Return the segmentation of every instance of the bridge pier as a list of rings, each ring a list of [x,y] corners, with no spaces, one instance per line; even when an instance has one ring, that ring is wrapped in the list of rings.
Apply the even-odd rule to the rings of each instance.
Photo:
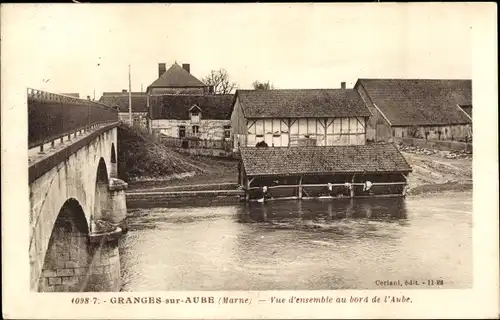
[[[86,291],[101,292],[120,291],[120,270],[119,247],[119,237],[128,230],[127,218],[126,199],[125,190],[128,185],[124,181],[114,178],[109,178],[108,184],[98,183],[96,202],[96,210],[94,218],[92,222],[92,230],[89,236],[89,252],[91,259],[89,263],[89,270],[86,282]]]
[[[85,291],[90,292],[116,292],[120,291],[121,283],[119,251],[119,239],[122,233],[121,228],[115,226],[109,222],[100,220],[95,222],[97,230],[89,235],[89,253],[91,258],[87,275],[85,281]]]
[[[125,190],[128,186],[128,184],[121,180],[116,178],[110,178],[108,188],[108,196],[107,201],[106,208],[103,212],[102,218],[116,226],[120,227],[124,233],[128,231],[127,211],[126,204],[126,197]]]

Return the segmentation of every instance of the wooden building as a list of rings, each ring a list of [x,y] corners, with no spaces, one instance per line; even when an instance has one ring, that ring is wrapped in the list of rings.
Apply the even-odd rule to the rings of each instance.
[[[403,138],[407,137],[431,140],[447,140],[470,141],[472,137],[472,80],[426,79],[358,79],[354,87],[360,94],[372,114],[367,124],[367,139],[375,141],[394,141],[394,138]]]
[[[259,198],[263,187],[268,188],[266,199],[299,199],[325,197],[329,198],[333,197],[402,196],[406,195],[407,178],[412,169],[393,143],[378,144],[338,146],[280,147],[240,147],[241,156],[238,179],[240,185],[245,191],[247,201]],[[363,189],[368,180],[372,187],[367,193]]]
[[[357,91],[345,88],[344,82],[340,89],[300,89],[266,90],[236,90],[231,117],[232,134],[235,148],[242,147],[254,147],[263,141],[270,147],[355,145],[364,145],[366,140],[366,123],[370,113]]]

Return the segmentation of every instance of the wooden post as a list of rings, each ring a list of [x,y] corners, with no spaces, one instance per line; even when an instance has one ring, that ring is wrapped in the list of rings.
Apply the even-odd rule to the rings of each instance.
[[[245,196],[245,200],[248,202],[250,199],[250,195],[249,195],[251,183],[254,180],[252,179],[253,180],[248,179],[248,176],[246,176],[246,181]]]
[[[241,161],[239,161],[238,164],[238,184],[242,185],[241,174]]]
[[[403,185],[402,196],[404,197],[406,196],[407,188],[408,183],[407,178],[404,173],[401,173],[401,174],[405,180],[405,184]]]
[[[351,181],[351,185],[350,196],[352,199],[354,196],[354,187],[355,175],[354,173]]]
[[[300,176],[299,179],[298,194],[298,199],[302,199],[302,180],[303,176]]]

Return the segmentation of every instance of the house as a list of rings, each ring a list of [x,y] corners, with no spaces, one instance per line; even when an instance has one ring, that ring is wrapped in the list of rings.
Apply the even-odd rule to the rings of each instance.
[[[99,100],[99,102],[118,108],[119,112],[119,120],[129,122],[129,95],[128,91],[124,89],[120,92],[103,92],[103,94]],[[131,92],[131,108],[133,121],[142,125],[146,127],[148,111],[147,102],[147,98],[146,93],[142,92]]]
[[[378,141],[392,141],[396,138],[412,137],[433,140],[470,140],[472,136],[472,80],[405,79],[358,79],[354,87],[360,94],[372,114],[368,122],[367,131],[367,139]]]
[[[240,147],[241,158],[239,168],[238,182],[245,191],[246,200],[251,200],[260,197],[259,192],[264,186],[268,187],[267,197],[271,199],[283,198],[294,199],[325,197],[325,191],[331,196],[361,197],[370,196],[406,196],[407,178],[412,169],[394,144],[389,143],[360,145],[313,146],[282,148],[264,148]],[[372,187],[369,193],[363,191],[363,184],[370,180]],[[325,189],[329,184],[332,190]]]
[[[219,94],[168,94],[160,96],[151,96],[151,114],[150,127],[153,132],[159,132],[169,137],[180,138],[194,137],[202,139],[215,140],[228,140],[231,136],[231,125],[230,114],[234,97],[232,94],[225,95]]]
[[[345,82],[343,82],[340,89],[290,89],[268,90],[236,90],[231,117],[231,123],[235,150],[239,147],[253,147],[264,141],[269,147],[310,146],[365,145],[366,139],[366,123],[370,113],[357,91],[345,88]]]
[[[146,92],[151,95],[166,94],[196,94],[211,93],[212,86],[208,86],[191,74],[191,69],[190,64],[182,64],[182,68],[176,61],[167,71],[165,63],[159,63],[158,68],[158,78],[149,85]]]

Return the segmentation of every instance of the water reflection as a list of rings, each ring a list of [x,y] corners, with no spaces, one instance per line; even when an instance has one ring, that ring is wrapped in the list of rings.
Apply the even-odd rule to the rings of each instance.
[[[244,203],[229,206],[144,209],[130,212],[130,230],[121,243],[123,291],[179,290],[308,290],[331,289],[376,289],[375,280],[394,279],[445,279],[448,288],[463,288],[471,285],[471,224],[472,208],[471,193],[452,198],[441,196],[406,199],[400,198],[315,200],[293,201],[270,201],[266,203]]]
[[[284,201],[270,201],[266,203],[247,203],[243,206],[239,207],[238,214],[238,221],[242,223],[246,223],[267,222],[271,223],[286,219],[298,219],[316,221],[326,220],[328,221],[346,219],[354,219],[393,222],[404,223],[407,218],[406,202],[403,198],[356,199],[349,199],[344,199],[330,200]]]

